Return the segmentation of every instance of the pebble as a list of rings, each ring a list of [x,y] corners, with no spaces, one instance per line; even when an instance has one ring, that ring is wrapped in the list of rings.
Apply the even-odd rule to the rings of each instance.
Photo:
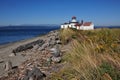
[[[53,62],[57,63],[61,62],[61,59],[63,58],[59,57],[54,57],[54,56],[51,58]]]

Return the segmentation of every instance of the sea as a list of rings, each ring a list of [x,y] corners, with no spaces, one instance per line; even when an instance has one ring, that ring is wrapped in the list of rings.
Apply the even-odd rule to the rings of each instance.
[[[27,39],[42,35],[46,34],[51,31],[56,30],[60,28],[60,26],[2,26],[4,27],[0,27],[0,45],[9,43],[18,41]]]
[[[56,25],[58,26],[52,26],[54,25],[50,26],[1,26],[0,29],[0,45],[9,43],[18,41],[27,39],[42,35],[46,34],[51,31],[55,30],[60,29],[60,26]],[[120,26],[109,26],[107,27],[95,26],[95,29],[100,28],[111,28],[109,29],[114,28],[119,28],[120,30]]]

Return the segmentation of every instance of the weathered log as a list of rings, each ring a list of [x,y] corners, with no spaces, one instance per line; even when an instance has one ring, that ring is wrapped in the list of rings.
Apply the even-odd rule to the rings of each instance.
[[[15,53],[23,51],[29,49],[33,48],[33,46],[37,44],[38,45],[40,46],[44,44],[44,41],[42,40],[36,40],[38,41],[34,41],[30,43],[22,45],[12,50],[14,51],[11,52]]]

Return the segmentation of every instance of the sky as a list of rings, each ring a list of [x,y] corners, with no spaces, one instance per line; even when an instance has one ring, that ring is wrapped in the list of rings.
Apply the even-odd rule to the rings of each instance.
[[[76,16],[79,21],[81,20],[86,21],[90,21],[94,23],[94,24],[98,26],[100,25],[107,26],[111,25],[118,26],[120,25],[120,0],[0,0],[0,25],[17,25],[32,24],[36,25],[41,24],[60,24],[70,21],[72,16]]]

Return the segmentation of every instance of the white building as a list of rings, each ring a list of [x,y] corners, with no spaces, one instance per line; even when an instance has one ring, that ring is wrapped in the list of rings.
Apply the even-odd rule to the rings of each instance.
[[[76,18],[77,17],[73,16],[71,21],[68,22],[70,23],[65,23],[61,25],[62,30],[63,29],[70,28],[75,28],[79,30],[93,30],[94,28],[94,24],[91,22],[83,22],[83,20],[79,23],[76,19]]]

